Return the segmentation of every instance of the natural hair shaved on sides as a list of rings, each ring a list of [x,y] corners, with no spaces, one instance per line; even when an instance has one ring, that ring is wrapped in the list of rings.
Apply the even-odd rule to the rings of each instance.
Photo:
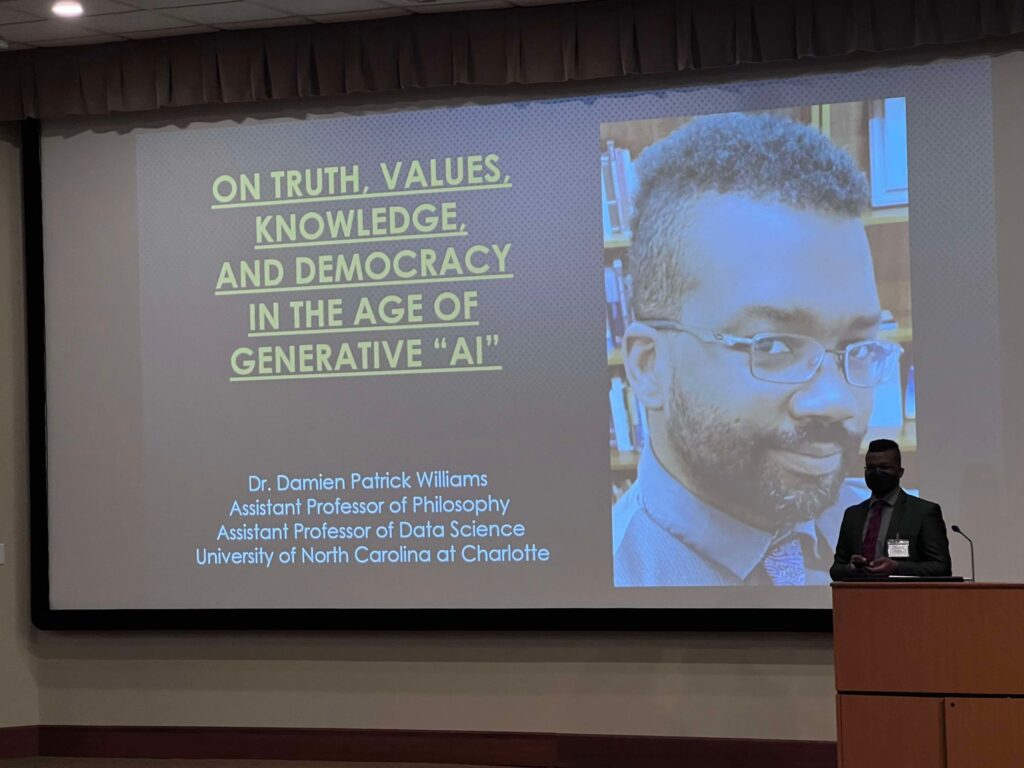
[[[756,200],[857,218],[869,205],[867,180],[850,155],[812,127],[773,115],[727,114],[696,119],[643,151],[636,162],[640,187],[635,200],[629,270],[633,278],[633,309],[637,319],[673,318],[678,315],[683,294],[692,287],[682,246],[689,205],[705,193],[742,193]]]
[[[890,451],[894,451],[897,457],[898,463],[901,467],[901,452],[898,443],[890,439],[881,438],[873,440],[869,443],[867,453],[881,453]]]

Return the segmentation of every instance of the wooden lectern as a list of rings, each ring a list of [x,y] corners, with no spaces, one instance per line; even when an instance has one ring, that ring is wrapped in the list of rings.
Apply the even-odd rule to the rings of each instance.
[[[1021,768],[1024,764],[1024,585],[885,581],[837,583],[833,585],[833,613],[839,756],[839,768],[860,768],[889,765],[911,768]]]

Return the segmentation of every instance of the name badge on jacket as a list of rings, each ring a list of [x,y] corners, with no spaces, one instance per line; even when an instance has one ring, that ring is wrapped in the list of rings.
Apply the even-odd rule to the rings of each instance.
[[[909,540],[896,538],[887,540],[887,557],[893,559],[910,557],[909,548]]]

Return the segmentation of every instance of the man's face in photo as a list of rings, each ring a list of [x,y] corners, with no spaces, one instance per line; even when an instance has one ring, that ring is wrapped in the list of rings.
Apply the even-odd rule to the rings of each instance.
[[[873,389],[849,385],[837,356],[827,353],[811,380],[796,385],[761,380],[752,375],[748,348],[703,342],[687,333],[665,333],[659,342],[668,353],[659,357],[667,387],[664,416],[673,469],[691,490],[727,513],[766,531],[816,518],[836,500],[848,458],[857,454],[873,405]],[[771,332],[803,335],[817,340],[829,351],[878,336],[880,307],[868,242],[863,226],[857,218],[752,199],[739,193],[704,195],[689,206],[679,246],[692,287],[683,295],[678,323],[742,337]]]

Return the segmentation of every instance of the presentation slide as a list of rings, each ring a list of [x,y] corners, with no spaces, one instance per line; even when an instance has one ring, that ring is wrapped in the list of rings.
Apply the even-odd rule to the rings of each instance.
[[[824,608],[830,606],[829,573],[843,510],[867,498],[863,454],[870,439],[892,438],[902,447],[905,489],[942,504],[948,523],[1001,536],[980,507],[966,508],[963,466],[980,457],[997,461],[1002,417],[994,213],[991,66],[986,58],[921,66],[543,100],[382,110],[371,114],[197,120],[156,127],[45,123],[42,144],[46,311],[50,606],[54,609],[183,609]],[[967,565],[954,547],[954,572],[967,575]]]

